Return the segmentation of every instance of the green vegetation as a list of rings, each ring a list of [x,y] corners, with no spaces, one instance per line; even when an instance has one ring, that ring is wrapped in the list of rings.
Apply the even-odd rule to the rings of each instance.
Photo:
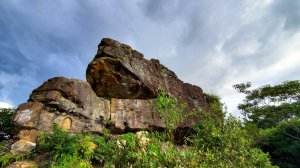
[[[159,113],[161,118],[165,121],[166,127],[168,130],[172,130],[176,129],[177,126],[183,122],[185,118],[193,114],[187,114],[184,112],[187,107],[187,105],[180,101],[176,99],[171,96],[167,95],[166,91],[161,91],[160,94],[159,94],[156,102],[152,102],[151,104],[154,109],[156,109]]]
[[[251,82],[239,84],[233,86],[237,91],[246,95],[244,101],[238,107],[243,113],[246,118],[246,122],[254,123],[260,128],[269,128],[277,125],[277,123],[300,116],[300,81],[288,81],[281,84],[273,86],[267,85],[260,87],[256,89],[250,90]]]
[[[9,152],[10,148],[9,150],[9,144],[8,140],[4,140],[0,142],[0,166],[1,168],[7,166],[8,164],[13,162],[22,160],[32,157],[32,153],[29,153],[21,155],[14,155],[10,153]]]
[[[247,83],[235,85],[233,86],[241,93],[246,94],[245,100],[237,107],[242,110],[245,117],[245,126],[248,131],[249,136],[251,136],[254,141],[253,145],[270,154],[272,162],[282,167],[287,167],[294,168],[299,167],[300,163],[299,156],[300,158],[300,85],[300,81],[288,81],[281,84],[272,86],[268,85],[260,87],[256,89],[250,90],[251,83]]]
[[[226,108],[218,96],[212,94],[204,93],[204,97],[208,103],[209,104],[209,108],[205,110],[200,110],[198,113],[201,117],[202,120],[210,120],[214,121],[214,122],[218,127],[222,127],[224,123]]]
[[[88,134],[77,134],[71,135],[66,132],[60,128],[55,124],[53,133],[45,134],[40,134],[37,141],[37,150],[36,152],[40,154],[44,154],[46,159],[42,166],[43,167],[56,167],[54,168],[63,167],[76,167],[81,168],[92,167],[89,161],[92,156],[93,152],[93,141],[92,143],[93,136]]]
[[[87,168],[94,166],[113,167],[214,167],[276,167],[271,164],[268,154],[262,152],[260,149],[252,147],[252,137],[248,133],[241,122],[232,116],[225,118],[225,112],[222,104],[217,96],[206,94],[206,99],[209,99],[210,108],[201,110],[187,114],[184,111],[187,106],[162,91],[157,101],[154,106],[166,122],[167,130],[171,130],[163,132],[150,131],[149,133],[144,132],[140,137],[133,133],[128,133],[120,135],[112,135],[106,128],[103,132],[101,136],[86,133],[82,134],[70,134],[55,125],[53,133],[40,134],[37,140],[37,147],[30,155],[32,160],[42,156],[42,163],[40,163],[40,167],[66,168],[70,167]],[[192,125],[192,134],[185,138],[185,144],[180,146],[173,143],[172,134],[172,130],[176,130],[176,125],[182,123],[186,118],[196,114],[201,114],[202,120]],[[5,154],[0,156],[2,167],[12,161]]]
[[[9,136],[11,132],[12,127],[11,122],[11,118],[14,111],[14,109],[10,108],[0,108],[0,139],[5,139],[5,136]]]
[[[14,155],[9,153],[4,154],[0,155],[0,166],[1,168],[6,166],[10,163],[17,161],[23,160],[31,157],[31,154],[18,155]]]

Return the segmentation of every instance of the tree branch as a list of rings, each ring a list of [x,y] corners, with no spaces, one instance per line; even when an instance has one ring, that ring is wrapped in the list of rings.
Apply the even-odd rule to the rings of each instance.
[[[286,132],[286,131],[283,127],[282,131],[283,129],[283,133],[292,138],[297,139],[295,140],[300,140],[300,137],[299,139],[298,134],[297,132],[297,136],[294,136]]]

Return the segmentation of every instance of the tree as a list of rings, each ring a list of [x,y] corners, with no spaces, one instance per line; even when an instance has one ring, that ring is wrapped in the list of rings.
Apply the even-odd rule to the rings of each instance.
[[[277,124],[276,127],[262,129],[259,131],[259,135],[256,140],[256,146],[260,148],[265,152],[268,152],[271,156],[272,162],[281,167],[285,167],[294,168],[299,167],[300,163],[299,156],[300,158],[300,142],[299,137],[300,119],[296,118],[289,121],[284,121]]]
[[[281,84],[272,86],[268,85],[263,86],[256,89],[250,90],[251,82],[239,84],[233,86],[238,92],[246,94],[245,98],[241,104],[240,103],[238,107],[242,112],[247,122],[255,123],[260,128],[268,128],[274,126],[278,123],[282,121],[291,119],[300,116],[300,82],[297,80],[293,81],[286,81]]]
[[[287,81],[274,86],[268,85],[263,86],[256,89],[249,89],[251,86],[251,82],[239,84],[233,86],[238,92],[246,94],[246,97],[238,107],[241,110],[245,117],[245,124],[249,134],[254,140],[255,146],[261,148],[264,152],[268,152],[271,156],[272,162],[282,167],[298,167],[300,163],[298,158],[300,157],[300,83],[297,79],[296,81]]]

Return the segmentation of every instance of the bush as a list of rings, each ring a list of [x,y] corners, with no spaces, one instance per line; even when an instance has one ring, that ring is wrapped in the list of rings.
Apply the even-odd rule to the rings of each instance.
[[[267,154],[256,148],[251,148],[251,140],[247,139],[246,132],[239,121],[233,117],[229,117],[225,122],[224,127],[218,127],[213,120],[209,120],[201,121],[194,126],[195,132],[187,141],[189,141],[189,145],[178,146],[174,144],[166,139],[168,133],[164,132],[150,132],[147,136],[148,140],[146,146],[141,145],[133,132],[115,136],[110,134],[105,130],[103,136],[94,136],[86,134],[80,135],[79,134],[71,135],[65,132],[56,126],[53,133],[38,136],[38,143],[37,152],[46,154],[46,162],[41,166],[48,167],[90,167],[93,165],[99,165],[105,167],[273,167]],[[94,150],[90,150],[93,143],[98,147]]]
[[[89,160],[93,153],[92,146],[93,145],[92,140],[92,135],[79,134],[71,135],[60,128],[54,123],[54,130],[52,133],[44,134],[39,134],[37,141],[37,152],[41,154],[45,154],[47,158],[43,166],[48,167],[78,167],[82,168],[91,167]]]
[[[86,168],[94,166],[105,167],[202,167],[276,167],[271,165],[268,154],[264,153],[259,149],[251,147],[252,141],[251,137],[246,134],[248,133],[239,120],[231,116],[226,119],[218,117],[225,116],[221,103],[214,96],[210,103],[211,107],[208,111],[202,110],[198,110],[204,119],[192,125],[194,131],[191,136],[186,138],[186,144],[181,146],[175,145],[170,137],[170,130],[174,130],[179,123],[187,116],[184,112],[184,105],[180,102],[162,92],[157,102],[157,109],[166,120],[168,131],[164,132],[150,132],[144,135],[146,140],[146,144],[142,143],[135,133],[128,133],[120,135],[111,135],[107,129],[104,129],[102,136],[87,134],[70,134],[64,131],[55,124],[53,133],[42,134],[38,136],[36,153],[44,156],[44,162],[40,167],[77,167]],[[216,119],[215,115],[207,115],[207,113],[218,114]],[[5,162],[10,159],[4,158],[1,158]],[[171,120],[167,117],[173,117]]]
[[[151,104],[153,108],[159,112],[160,116],[164,121],[167,129],[170,130],[175,130],[179,124],[180,124],[189,116],[184,112],[187,106],[186,104],[177,99],[170,96],[163,90],[164,91],[160,91],[156,102],[152,102]]]
[[[205,167],[211,165],[211,167],[254,167],[273,167],[269,159],[268,154],[264,153],[259,149],[251,147],[252,139],[247,136],[247,131],[243,127],[241,122],[232,116],[229,116],[225,121],[224,127],[218,127],[215,123],[213,119],[201,121],[192,128],[197,132],[193,134],[188,140],[192,145],[195,148],[199,151],[198,154],[201,159],[196,163]]]
[[[0,108],[0,141],[5,139],[9,139],[10,137],[12,127],[11,122],[12,115],[14,111],[14,109],[10,108]]]
[[[225,116],[222,105],[216,97],[211,96],[210,107],[207,111],[203,110],[198,110],[204,119],[193,125],[194,134],[186,139],[187,144],[180,146],[175,145],[170,138],[170,131],[164,132],[151,132],[148,136],[149,140],[145,150],[139,143],[134,134],[130,133],[125,134],[114,137],[107,134],[103,137],[97,137],[95,141],[98,146],[94,154],[94,159],[101,163],[106,167],[273,167],[269,159],[269,155],[256,148],[251,148],[252,140],[248,135],[241,122],[232,116],[225,119],[221,116]],[[156,104],[158,110],[165,121],[167,128],[172,129],[184,119],[183,108],[175,109],[181,107],[180,102],[162,92]],[[211,115],[210,113],[218,115]],[[172,119],[167,117],[173,117]]]

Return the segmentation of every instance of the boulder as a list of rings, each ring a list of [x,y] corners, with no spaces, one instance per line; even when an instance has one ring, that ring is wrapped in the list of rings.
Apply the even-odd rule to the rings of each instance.
[[[176,75],[176,74],[161,64],[160,64],[158,60],[152,59],[150,60],[144,59],[142,54],[134,50],[128,45],[119,43],[119,42],[108,38],[104,38],[99,45],[97,53],[93,60],[88,66],[86,72],[86,77],[88,82],[99,97],[103,97],[125,99],[149,99],[156,98],[160,90],[165,90],[170,95],[188,104],[188,108],[187,111],[196,110],[207,107],[208,105],[204,98],[203,92],[201,88],[197,86],[182,82]]]
[[[36,143],[31,142],[23,139],[20,140],[11,145],[11,149],[10,152],[15,155],[18,155],[27,153],[34,149],[36,147]]]
[[[29,103],[20,104],[15,112],[14,121],[15,126],[29,129],[33,129],[38,127],[38,122],[39,114],[43,107],[43,104],[39,102],[27,102]]]
[[[110,101],[96,96],[96,95],[88,83],[80,80],[57,77],[48,80],[39,87],[33,91],[27,103],[21,104],[17,109],[14,116],[14,123],[16,127],[24,131],[19,131],[19,138],[27,134],[27,139],[33,142],[36,136],[33,130],[40,132],[46,132],[52,130],[53,123],[56,123],[66,130],[72,132],[81,132],[88,131],[97,133],[101,133],[103,129],[110,117]]]
[[[165,90],[167,94],[176,98],[187,104],[186,112],[208,107],[208,103],[205,99],[201,88],[181,81],[176,74],[161,64],[156,60],[152,59],[150,60],[144,59],[142,54],[134,50],[129,46],[111,39],[105,38],[99,43],[97,54],[87,68],[86,73],[87,82],[76,79],[70,79],[62,77],[57,77],[49,79],[31,93],[28,102],[20,105],[16,110],[13,117],[14,127],[14,135],[18,134],[20,140],[34,143],[39,132],[48,132],[53,130],[53,123],[56,123],[65,130],[71,132],[83,132],[88,131],[94,133],[101,133],[105,127],[110,128],[113,133],[134,132],[145,130],[163,130],[165,125],[158,112],[151,108],[151,102],[155,102],[159,92]],[[189,127],[192,122],[199,119],[199,117],[191,117],[183,122],[179,127],[178,138],[182,137],[189,131]]]

